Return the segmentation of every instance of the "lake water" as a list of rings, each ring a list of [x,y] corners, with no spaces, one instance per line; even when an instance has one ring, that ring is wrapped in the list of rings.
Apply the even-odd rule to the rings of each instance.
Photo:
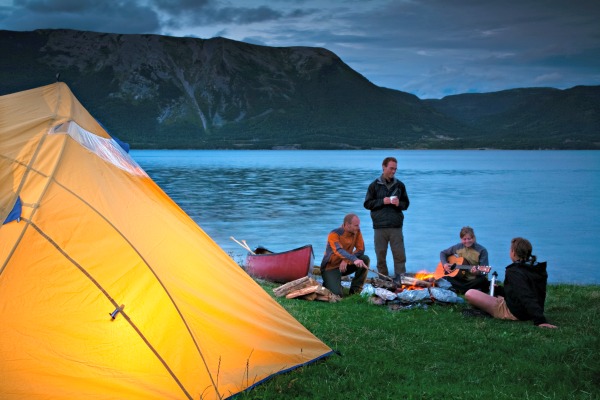
[[[328,232],[341,225],[344,214],[353,212],[359,215],[367,253],[371,257],[374,269],[373,233],[369,212],[362,206],[368,184],[381,174],[381,162],[387,155],[398,158],[397,178],[405,182],[411,206],[405,213],[404,235],[407,254],[407,272],[434,271],[441,250],[459,242],[459,230],[466,225],[473,227],[478,241],[488,249],[491,265],[503,280],[505,266],[511,263],[508,254],[511,237],[521,236],[529,239],[539,260],[548,260],[549,281],[555,283],[600,283],[600,217],[600,151],[427,151],[372,150],[364,151],[284,151],[134,150],[130,154],[177,204],[238,263],[243,261],[246,251],[229,238],[244,239],[252,248],[261,245],[273,251],[283,251],[309,244],[314,247],[316,264],[320,263]],[[393,269],[390,253],[387,265]]]

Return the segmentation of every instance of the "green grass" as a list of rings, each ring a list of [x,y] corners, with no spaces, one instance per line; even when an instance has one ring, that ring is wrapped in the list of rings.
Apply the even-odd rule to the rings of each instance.
[[[600,286],[553,285],[548,288],[545,316],[560,329],[547,329],[536,327],[530,322],[504,321],[478,317],[464,317],[460,311],[467,305],[448,305],[434,304],[427,307],[392,311],[385,306],[372,305],[359,296],[347,297],[337,304],[284,298],[276,300],[315,335],[340,354],[276,377],[238,397],[242,399],[450,399],[600,399]],[[269,294],[276,285],[260,282]]]

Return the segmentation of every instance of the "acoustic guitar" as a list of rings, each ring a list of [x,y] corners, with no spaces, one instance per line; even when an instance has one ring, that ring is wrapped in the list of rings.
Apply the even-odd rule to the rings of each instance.
[[[481,274],[486,274],[490,272],[491,268],[490,266],[481,266],[461,265],[464,261],[464,257],[449,256],[447,259],[448,263],[451,264],[450,272],[446,272],[442,263],[439,262],[434,273],[434,279],[438,280],[439,279],[445,277],[455,277],[459,272],[464,270],[469,271],[474,268]]]

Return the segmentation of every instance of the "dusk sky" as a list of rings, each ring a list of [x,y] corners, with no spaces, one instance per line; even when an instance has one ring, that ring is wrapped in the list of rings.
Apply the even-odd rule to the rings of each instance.
[[[0,0],[0,29],[22,31],[50,28],[63,28],[111,33],[157,34],[180,37],[187,36],[205,39],[220,36],[230,39],[269,46],[299,46],[322,47],[332,51],[351,67],[376,85],[412,93],[421,98],[440,98],[449,94],[491,92],[520,87],[550,87],[564,89],[579,85],[600,85],[600,0],[222,0]]]

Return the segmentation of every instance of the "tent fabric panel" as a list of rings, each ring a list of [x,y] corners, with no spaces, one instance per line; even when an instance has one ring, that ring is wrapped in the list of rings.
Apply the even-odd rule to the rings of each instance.
[[[82,210],[90,210],[90,206],[60,185],[56,183],[49,185],[39,210],[32,220],[41,231],[80,267],[119,305],[125,305],[124,311],[131,319],[136,328],[143,332],[145,338],[156,350],[169,366],[180,371],[179,378],[184,382],[196,382],[201,377],[207,381],[206,371],[200,356],[184,322],[173,303],[150,268],[128,240],[123,236],[114,234],[115,228],[98,212],[82,212]],[[100,253],[86,251],[90,248],[103,249]],[[69,226],[70,230],[65,230],[63,226]],[[97,193],[94,198],[103,197]],[[177,348],[172,348],[171,344],[176,344]]]
[[[152,398],[185,398],[182,391],[166,373],[164,368],[123,317],[111,319],[110,312],[114,307],[84,275],[75,269],[54,246],[43,240],[35,230],[29,228],[23,239],[40,243],[34,249],[19,247],[0,278],[0,290],[3,300],[0,304],[0,320],[11,322],[3,324],[0,343],[0,369],[2,398],[8,398],[11,393],[17,398],[44,398],[49,395],[53,398],[114,398],[116,392],[119,398],[137,399]],[[98,392],[98,387],[106,386],[108,381],[111,385]]]

